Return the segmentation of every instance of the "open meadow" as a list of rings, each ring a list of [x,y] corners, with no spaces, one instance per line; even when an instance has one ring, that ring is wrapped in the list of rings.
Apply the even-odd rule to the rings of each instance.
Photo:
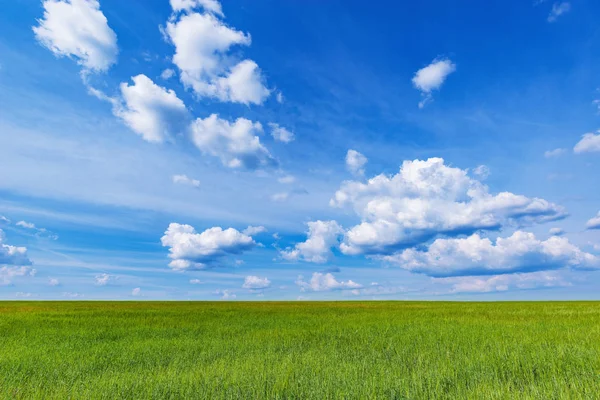
[[[134,399],[239,399],[374,399],[455,399],[459,398],[484,399],[594,399],[600,392],[600,302],[486,303],[398,302],[58,302],[1,302],[0,307],[0,392],[3,399]]]

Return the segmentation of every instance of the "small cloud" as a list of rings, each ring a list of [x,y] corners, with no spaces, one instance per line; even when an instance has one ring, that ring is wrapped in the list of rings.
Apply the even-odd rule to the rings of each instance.
[[[295,283],[300,287],[301,291],[309,291],[318,292],[336,290],[344,290],[361,289],[363,286],[351,280],[345,281],[337,281],[333,275],[329,273],[323,274],[324,273],[314,272],[309,282],[304,280],[303,276],[298,276],[298,277]]]
[[[35,224],[24,221],[19,221],[14,225],[27,229],[36,229],[36,228]]]
[[[547,19],[547,21],[551,23],[556,21],[558,17],[570,11],[571,9],[571,4],[568,2],[557,2],[553,4],[553,5],[549,15]]]
[[[48,282],[49,286],[59,286],[60,284],[59,280],[55,278],[50,278]]]
[[[582,138],[575,146],[573,150],[575,154],[587,153],[594,152],[600,152],[600,134],[587,133],[582,136]]]
[[[95,276],[95,284],[99,286],[105,286],[110,283],[110,281],[114,279],[114,277],[108,274],[104,273],[103,273]]]
[[[171,78],[175,75],[175,71],[172,69],[166,69],[161,73],[161,77],[163,80],[167,80]]]
[[[285,143],[289,143],[293,141],[295,137],[294,133],[279,125],[275,123],[267,123],[271,129],[271,134],[275,140]]]
[[[490,169],[485,165],[480,165],[475,168],[474,168],[473,172],[480,180],[484,180],[488,178],[490,174]]]
[[[10,221],[7,217],[3,216],[0,215],[0,223],[6,223],[6,224],[10,223]]]
[[[284,97],[281,91],[278,91],[276,94],[276,99],[278,103],[282,104],[284,101]]]
[[[232,300],[236,299],[237,295],[229,290],[221,290],[219,289],[214,292],[217,295],[221,296],[221,299],[224,300]]]
[[[290,194],[289,192],[279,192],[281,193],[277,193],[271,196],[271,200],[275,202],[282,202],[286,201],[289,198]]]
[[[561,236],[565,233],[563,229],[562,228],[554,227],[549,230],[549,234],[552,236]]]
[[[353,174],[358,176],[362,176],[365,172],[364,167],[367,164],[368,160],[366,156],[355,150],[351,149],[347,152],[345,160],[347,169]]]
[[[598,212],[598,214],[594,217],[587,221],[586,226],[586,228],[591,230],[600,229],[600,212]]]
[[[558,157],[566,152],[566,149],[562,148],[555,148],[557,149],[546,151],[544,154],[545,157],[548,158]]]
[[[288,175],[278,178],[278,182],[284,184],[290,184],[295,182],[295,177],[290,175]]]
[[[141,294],[141,288],[137,287],[139,288],[134,288],[131,293],[132,296],[140,296]]]
[[[418,70],[412,80],[413,86],[421,92],[422,100],[419,104],[419,108],[423,108],[428,103],[432,100],[432,91],[440,89],[448,75],[456,71],[456,65],[448,59],[435,59],[432,63],[425,67]]]
[[[248,226],[247,228],[242,231],[242,233],[249,236],[253,236],[267,231],[267,229],[263,226]]]
[[[191,186],[196,188],[200,187],[200,181],[189,177],[186,175],[175,175],[172,177],[173,183],[178,184]]]
[[[205,283],[203,282],[199,279],[192,279],[188,282],[191,284],[198,285],[196,284],[201,284]]]
[[[246,289],[257,290],[266,289],[270,287],[271,286],[271,282],[267,277],[263,278],[256,276],[247,276],[244,281],[242,288]]]
[[[84,295],[80,293],[74,292],[63,292],[62,295],[63,297],[70,298],[80,298],[84,297]]]

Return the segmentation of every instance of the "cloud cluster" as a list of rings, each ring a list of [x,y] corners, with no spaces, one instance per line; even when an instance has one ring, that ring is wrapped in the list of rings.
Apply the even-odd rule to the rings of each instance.
[[[470,234],[480,230],[496,230],[505,225],[547,222],[564,218],[567,214],[563,208],[545,200],[504,192],[494,195],[489,193],[488,187],[468,176],[468,171],[446,165],[441,157],[424,160],[405,161],[397,174],[392,176],[378,175],[365,183],[357,181],[345,181],[329,203],[336,207],[351,207],[363,222],[347,230],[340,248],[344,254],[388,254],[426,242],[440,235]]]
[[[284,260],[293,261],[301,260],[316,263],[326,263],[333,255],[331,248],[337,247],[339,238],[344,232],[342,227],[335,221],[319,221],[308,222],[307,240],[305,242],[297,243],[294,248],[290,248],[280,251],[280,255]]]
[[[486,277],[473,277],[469,276],[465,277],[435,278],[433,282],[451,285],[450,294],[463,293],[478,293],[501,292],[512,290],[529,290],[533,289],[571,286],[571,283],[567,281],[558,273],[551,271],[540,271],[538,272],[509,274]]]
[[[95,72],[106,72],[116,61],[118,52],[117,37],[115,33],[109,26],[106,18],[100,9],[100,3],[96,0],[47,0],[43,2],[44,12],[43,18],[38,20],[38,26],[33,27],[36,38],[41,44],[60,57],[66,56],[75,59],[86,71]]]
[[[474,234],[466,238],[436,239],[426,250],[408,249],[390,256],[383,256],[384,260],[412,272],[425,274],[434,277],[441,277],[471,275],[485,275],[508,274],[518,272],[531,272],[567,268],[589,270],[600,268],[600,259],[593,255],[582,251],[563,237],[553,236],[544,241],[539,240],[531,233],[517,231],[509,237],[496,239],[495,243],[487,238],[482,238],[479,234]]]
[[[412,80],[413,86],[420,91],[423,99],[419,104],[419,108],[423,108],[432,98],[432,91],[437,90],[442,86],[448,76],[456,70],[456,65],[448,59],[436,59],[430,64],[418,70]]]
[[[4,266],[0,268],[0,286],[7,286],[12,285],[12,281],[14,277],[35,276],[36,274],[36,270],[26,266]]]
[[[351,280],[345,281],[337,281],[331,273],[326,273],[314,272],[309,282],[305,281],[303,276],[299,276],[296,281],[296,284],[300,287],[301,291],[310,291],[317,292],[337,290],[346,290],[361,289],[363,286]]]
[[[247,59],[236,61],[230,51],[237,46],[249,46],[251,42],[250,35],[229,27],[219,18],[224,16],[217,1],[180,0],[171,2],[174,12],[163,31],[168,41],[174,45],[175,51],[172,61],[179,69],[181,82],[199,97],[210,97],[225,102],[233,102],[245,104],[260,104],[270,95],[270,90],[265,87],[261,70],[253,60]],[[196,11],[203,8],[204,12]]]
[[[256,276],[247,276],[244,281],[242,288],[246,289],[255,290],[260,290],[269,288],[271,286],[271,282],[267,277],[263,278]]]
[[[5,236],[4,232],[0,228],[0,264],[8,265],[23,266],[27,266],[32,264],[31,260],[28,258],[27,251],[27,247],[19,247],[5,244]]]
[[[233,123],[220,118],[215,113],[204,119],[198,118],[192,124],[191,129],[192,141],[203,153],[218,157],[225,166],[232,168],[242,168],[252,169],[272,167],[278,165],[277,161],[262,144],[259,137],[263,131],[262,124],[243,118],[239,118]]]
[[[220,227],[210,228],[198,234],[192,226],[175,223],[171,223],[165,233],[161,240],[162,245],[169,248],[169,256],[172,260],[168,266],[176,270],[183,270],[200,269],[215,266],[223,258],[229,255],[234,255],[242,253],[253,248],[256,244],[252,237],[242,233],[233,228],[229,228],[224,230]]]

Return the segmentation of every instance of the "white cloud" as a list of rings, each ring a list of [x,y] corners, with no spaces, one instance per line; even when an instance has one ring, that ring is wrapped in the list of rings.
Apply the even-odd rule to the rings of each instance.
[[[271,281],[267,278],[261,278],[257,276],[247,276],[244,281],[242,288],[246,289],[257,290],[266,289],[270,287],[271,285]]]
[[[243,167],[250,169],[255,169],[263,167],[271,167],[277,165],[277,161],[272,157],[270,153],[261,143],[258,135],[262,134],[262,125],[258,122],[253,122],[244,118],[239,118],[233,123],[219,118],[216,114],[212,115],[204,119],[199,118],[194,121],[191,128],[193,142],[202,152],[219,158],[224,165],[233,168]]]
[[[501,292],[512,290],[523,290],[543,288],[572,286],[571,284],[563,278],[558,273],[550,271],[539,271],[539,272],[499,275],[488,277],[460,277],[440,278],[434,279],[435,283],[451,284],[450,293],[478,293]]]
[[[173,183],[178,184],[191,186],[196,188],[200,187],[200,181],[189,177],[188,176],[183,174],[184,175],[175,175],[172,177]]]
[[[280,193],[276,193],[271,196],[271,200],[275,202],[283,202],[287,200],[290,196],[290,193],[288,192],[278,192]]]
[[[236,294],[229,290],[216,290],[214,293],[217,295],[221,296],[221,299],[224,300],[233,300],[237,298]]]
[[[263,226],[249,226],[241,232],[244,233],[242,234],[249,236],[253,236],[267,231],[267,229]]]
[[[352,173],[356,175],[362,176],[365,172],[364,167],[367,164],[368,160],[365,156],[356,150],[351,149],[347,152],[345,160],[347,169]]]
[[[284,97],[282,93],[283,92],[278,91],[276,94],[276,101],[281,104],[284,102]]]
[[[164,70],[163,71],[160,75],[163,80],[167,80],[173,77],[177,73],[172,69],[168,68]]]
[[[557,157],[565,153],[566,151],[566,149],[562,148],[556,148],[556,149],[547,151],[543,154],[547,158]]]
[[[474,175],[478,177],[479,179],[484,180],[488,178],[490,174],[490,169],[485,165],[480,165],[473,169],[473,171]]]
[[[5,244],[5,237],[4,233],[0,228],[0,264],[22,266],[30,265],[32,264],[31,260],[27,257],[27,247],[19,247]]]
[[[51,286],[56,286],[60,285],[60,283],[58,279],[54,278],[50,278],[48,282],[48,285]]]
[[[294,133],[281,126],[276,123],[267,123],[271,129],[271,134],[275,140],[285,143],[289,143],[293,141],[295,137]]]
[[[0,286],[7,286],[12,284],[12,280],[16,277],[35,276],[36,270],[26,266],[4,266],[0,268]],[[0,252],[0,261],[2,256]]]
[[[113,277],[111,275],[104,273],[103,273],[95,276],[95,284],[99,286],[105,286],[110,282]]]
[[[84,297],[84,295],[80,293],[74,292],[63,292],[62,295],[63,297],[70,298],[80,298]]]
[[[576,144],[573,151],[577,154],[592,152],[600,152],[600,134],[587,133],[583,135],[581,140]]]
[[[419,104],[420,109],[431,100],[431,92],[440,88],[448,76],[456,70],[456,65],[448,59],[436,59],[429,65],[417,71],[412,80],[413,85],[421,92],[423,99]]]
[[[217,15],[222,17],[224,16],[221,5],[218,0],[170,0],[171,6],[174,12],[186,11],[190,11],[198,8],[202,8],[206,11]]]
[[[179,270],[200,269],[216,265],[220,259],[229,255],[236,255],[253,248],[256,244],[252,238],[232,228],[229,228],[224,230],[220,227],[210,228],[198,234],[192,226],[175,223],[171,223],[161,240],[162,245],[169,248],[169,256],[172,260],[169,265],[172,269]]]
[[[133,84],[121,83],[121,91],[123,103],[115,103],[113,113],[122,120],[135,132],[150,142],[162,142],[178,133],[182,132],[187,128],[188,118],[188,112],[182,100],[178,98],[173,90],[164,88],[157,85],[148,77],[141,74],[132,78]]]
[[[425,242],[440,235],[468,234],[480,230],[496,230],[505,225],[539,223],[561,219],[567,215],[563,208],[540,198],[530,198],[508,192],[491,195],[487,186],[468,176],[468,171],[445,165],[442,158],[431,158],[427,160],[404,161],[396,176],[379,175],[364,183],[357,181],[345,181],[329,204],[338,207],[351,206],[361,219],[361,223],[351,228],[345,235],[340,251],[346,254],[387,254]]]
[[[298,277],[295,283],[299,286],[302,291],[311,291],[318,292],[336,290],[349,290],[362,288],[363,286],[351,280],[345,281],[337,281],[331,273],[326,273],[314,272],[309,282],[304,281],[303,275]]]
[[[132,296],[137,296],[141,295],[141,288],[137,287],[138,288],[134,288],[131,293]]]
[[[260,104],[270,95],[270,90],[264,86],[262,74],[258,66],[254,61],[247,59],[236,63],[229,52],[232,47],[238,45],[249,46],[251,42],[250,36],[227,26],[215,16],[209,13],[186,13],[179,16],[173,16],[168,22],[164,32],[169,41],[175,46],[175,54],[172,62],[179,68],[181,82],[187,87],[191,88],[198,97],[211,97],[223,101],[235,102],[245,104]]]
[[[570,11],[572,5],[568,2],[557,2],[553,4],[553,5],[549,15],[547,19],[549,23],[550,22],[555,22],[559,16]]]
[[[600,229],[600,212],[598,212],[597,216],[594,217],[587,221],[586,226],[587,229]]]
[[[549,234],[553,236],[561,236],[565,233],[563,229],[562,228],[554,227],[549,230]]]
[[[87,71],[100,72],[107,71],[112,64],[116,63],[118,51],[116,34],[109,26],[106,18],[100,9],[100,3],[96,0],[47,0],[43,2],[44,12],[43,18],[38,20],[39,26],[33,27],[36,39],[44,46],[60,57],[65,56],[73,58]]]
[[[563,237],[553,236],[544,241],[537,240],[532,233],[517,231],[509,237],[496,239],[495,243],[487,238],[482,238],[476,233],[466,238],[452,239],[437,239],[425,250],[408,249],[390,256],[384,256],[383,259],[411,272],[420,273],[435,277],[459,276],[464,275],[481,275],[504,274],[519,272],[530,272],[563,268],[584,269],[595,269],[600,268],[600,259],[593,255],[582,251]]]
[[[202,284],[205,282],[203,282],[199,279],[192,279],[188,282],[190,282],[190,284]]]
[[[331,249],[338,246],[338,240],[343,232],[342,227],[335,221],[319,221],[308,222],[307,240],[305,242],[297,243],[294,248],[289,248],[280,252],[282,258],[289,261],[294,261],[301,260],[316,263],[326,263],[333,255]]]
[[[288,175],[278,178],[278,182],[284,184],[290,184],[295,182],[295,177],[290,175]]]
[[[35,224],[29,222],[23,221],[19,221],[14,225],[27,229],[36,229],[36,228]]]
[[[0,215],[0,223],[8,223],[6,224],[10,223],[10,220],[4,216]]]

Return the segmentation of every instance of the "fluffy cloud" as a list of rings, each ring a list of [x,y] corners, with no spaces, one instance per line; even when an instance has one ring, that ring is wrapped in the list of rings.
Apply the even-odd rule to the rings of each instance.
[[[257,290],[266,289],[270,287],[271,283],[271,281],[267,278],[261,278],[257,276],[247,276],[244,281],[242,288],[246,289]]]
[[[198,118],[193,122],[191,127],[193,144],[204,153],[220,158],[223,164],[231,168],[237,168],[242,167],[250,169],[255,169],[263,167],[271,167],[277,165],[277,161],[273,158],[268,150],[261,144],[259,136],[263,130],[261,124],[244,118],[239,118],[233,123],[219,118],[216,114],[212,115],[204,119]]]
[[[555,22],[559,16],[568,12],[571,8],[571,4],[568,2],[557,2],[555,3],[554,3],[547,19],[549,23],[550,22]]]
[[[38,41],[56,55],[60,57],[65,56],[73,58],[87,71],[100,72],[106,71],[116,62],[118,51],[116,34],[108,25],[106,18],[100,9],[100,3],[96,0],[47,0],[43,2],[44,12],[43,18],[38,20],[38,26],[32,28]]]
[[[573,151],[577,154],[592,152],[600,152],[600,134],[587,133],[583,135],[581,140],[576,144]]]
[[[139,288],[134,288],[131,293],[132,296],[140,296],[141,294],[141,288],[137,287]]]
[[[205,11],[215,14],[222,17],[224,16],[221,5],[217,0],[170,0],[171,6],[174,12],[189,11],[198,8],[204,8]]]
[[[562,228],[554,227],[556,228],[552,228],[549,230],[549,234],[553,236],[560,236],[564,234],[565,233],[563,229]]]
[[[35,276],[36,270],[26,266],[15,266],[11,267],[7,266],[2,266],[4,267],[0,267],[0,286],[7,286],[12,284],[13,278],[18,277],[31,276]],[[2,256],[0,252],[0,261]]]
[[[360,176],[364,175],[364,166],[367,164],[368,160],[365,156],[356,150],[350,149],[346,155],[345,161],[347,169],[352,173]]]
[[[270,95],[270,90],[265,87],[260,69],[254,61],[248,59],[235,63],[229,52],[233,46],[249,46],[251,42],[250,36],[227,26],[218,17],[219,13],[207,13],[189,12],[198,5],[204,6],[205,10],[210,11],[206,4],[214,2],[205,1],[178,1],[174,5],[174,12],[183,9],[189,11],[181,15],[174,15],[168,22],[164,31],[166,37],[175,47],[175,54],[172,61],[179,68],[181,82],[187,87],[191,88],[198,97],[211,97],[223,101],[235,102],[245,104],[260,104]]]
[[[95,276],[95,284],[99,286],[105,286],[109,283],[112,278],[111,275],[104,273],[103,273]]]
[[[175,76],[176,72],[172,69],[166,68],[168,69],[163,70],[163,71],[160,76],[163,80],[167,80]]]
[[[351,280],[345,281],[337,281],[331,273],[326,273],[314,272],[309,282],[304,280],[303,276],[299,276],[295,283],[299,286],[302,291],[311,291],[318,292],[336,290],[349,290],[362,288],[363,286]]]
[[[251,237],[232,228],[229,228],[224,230],[220,227],[210,228],[198,234],[192,226],[175,223],[171,223],[161,240],[162,245],[169,248],[169,256],[172,260],[169,265],[172,269],[179,270],[200,269],[216,265],[220,259],[229,255],[236,255],[253,248],[256,244]]]
[[[135,132],[150,142],[162,142],[178,133],[182,132],[187,128],[188,112],[182,100],[178,98],[174,91],[157,85],[149,78],[142,74],[132,78],[133,86],[123,82],[120,87],[123,101],[114,103],[113,113],[120,118]]]
[[[338,240],[343,232],[342,227],[335,221],[319,221],[308,222],[307,240],[301,243],[297,243],[294,248],[281,251],[280,254],[283,259],[290,261],[294,261],[301,260],[316,263],[326,263],[333,255],[331,249],[338,246]]]
[[[511,290],[523,290],[554,287],[564,287],[572,285],[555,272],[543,271],[528,273],[520,273],[487,277],[460,277],[442,278],[434,279],[435,283],[449,284],[452,285],[449,293],[477,293],[500,292]]]
[[[249,226],[241,232],[245,235],[252,236],[262,233],[266,232],[268,230],[263,226]]]
[[[14,225],[27,229],[36,229],[36,228],[35,224],[24,221],[19,221]]]
[[[456,65],[448,59],[441,59],[439,60],[435,60],[427,66],[417,71],[412,80],[413,85],[421,92],[423,99],[419,104],[420,108],[424,107],[431,99],[431,92],[440,88],[448,76],[456,70]]]
[[[488,192],[488,188],[479,181],[469,177],[466,170],[447,166],[440,157],[426,160],[405,161],[395,176],[378,175],[364,183],[356,181],[345,181],[329,204],[338,207],[351,206],[363,222],[347,231],[340,249],[344,254],[389,254],[398,250],[423,243],[439,235],[471,234],[478,230],[495,230],[510,223],[539,223],[561,219],[567,215],[563,208],[539,198],[531,198],[506,192],[493,195]]]
[[[173,183],[178,184],[191,186],[196,188],[200,187],[200,181],[189,177],[186,175],[175,175],[172,177]]]
[[[482,238],[477,233],[466,238],[450,239],[436,239],[426,250],[408,249],[390,256],[384,256],[383,259],[411,272],[420,273],[435,277],[459,276],[464,275],[483,275],[506,274],[518,272],[530,272],[563,268],[584,269],[593,269],[600,268],[600,259],[593,255],[582,251],[563,237],[553,236],[545,241],[540,241],[531,233],[516,231],[512,236],[505,238],[497,238],[495,243],[487,238]]]
[[[566,149],[562,148],[555,148],[557,149],[546,151],[544,154],[545,157],[548,158],[558,157],[566,152]]]
[[[19,247],[5,244],[5,236],[4,232],[0,228],[0,264],[21,266],[25,266],[33,264],[27,255],[27,247]]]
[[[285,143],[289,143],[295,139],[295,134],[283,127],[275,123],[270,123],[268,124],[271,129],[271,134],[274,139],[281,142]]]
[[[587,221],[586,226],[587,229],[600,229],[600,212],[598,212],[597,216],[592,218],[591,219]]]

